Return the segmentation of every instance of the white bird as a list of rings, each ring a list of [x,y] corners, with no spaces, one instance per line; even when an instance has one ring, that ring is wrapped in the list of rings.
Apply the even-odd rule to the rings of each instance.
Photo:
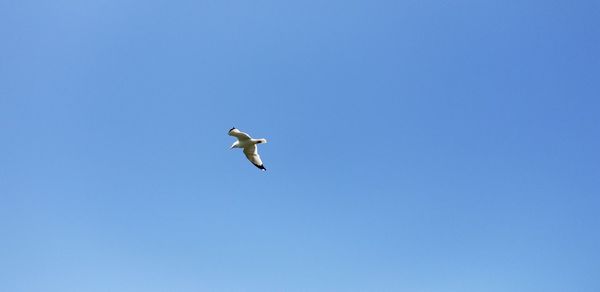
[[[257,144],[267,143],[267,139],[253,139],[246,133],[240,131],[234,127],[229,130],[228,134],[237,138],[237,141],[233,143],[230,149],[237,148],[243,148],[244,153],[250,162],[260,169],[264,171],[266,170],[260,157],[258,153]]]

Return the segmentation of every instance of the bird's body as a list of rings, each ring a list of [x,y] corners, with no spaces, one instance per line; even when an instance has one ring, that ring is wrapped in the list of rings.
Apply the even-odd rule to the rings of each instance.
[[[232,144],[231,149],[236,148],[242,148],[244,153],[250,162],[260,169],[264,171],[266,170],[258,153],[257,144],[267,143],[267,139],[252,139],[249,135],[245,133],[240,131],[234,127],[230,130],[228,134],[237,138],[237,141]]]

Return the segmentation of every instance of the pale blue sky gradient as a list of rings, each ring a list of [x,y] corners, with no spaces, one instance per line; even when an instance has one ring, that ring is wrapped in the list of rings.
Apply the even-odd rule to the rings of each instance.
[[[318,291],[505,292],[600,291],[600,2],[596,1],[155,1],[52,1],[2,0],[0,10],[0,291],[88,292],[101,291]],[[268,171],[264,174],[247,162],[240,150],[227,150],[233,141],[226,133],[233,126],[270,141],[260,151]]]

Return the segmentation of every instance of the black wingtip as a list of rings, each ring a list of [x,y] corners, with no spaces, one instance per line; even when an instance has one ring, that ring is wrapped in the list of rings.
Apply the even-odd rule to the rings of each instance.
[[[260,165],[254,164],[255,166],[263,171],[266,171],[266,167],[265,169],[264,165]]]
[[[230,132],[235,129],[237,128],[233,127],[228,131]]]

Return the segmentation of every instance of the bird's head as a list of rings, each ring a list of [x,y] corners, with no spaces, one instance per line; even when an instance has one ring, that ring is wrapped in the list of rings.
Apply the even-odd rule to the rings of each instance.
[[[236,148],[238,146],[239,142],[240,141],[236,141],[231,145],[230,149]]]

